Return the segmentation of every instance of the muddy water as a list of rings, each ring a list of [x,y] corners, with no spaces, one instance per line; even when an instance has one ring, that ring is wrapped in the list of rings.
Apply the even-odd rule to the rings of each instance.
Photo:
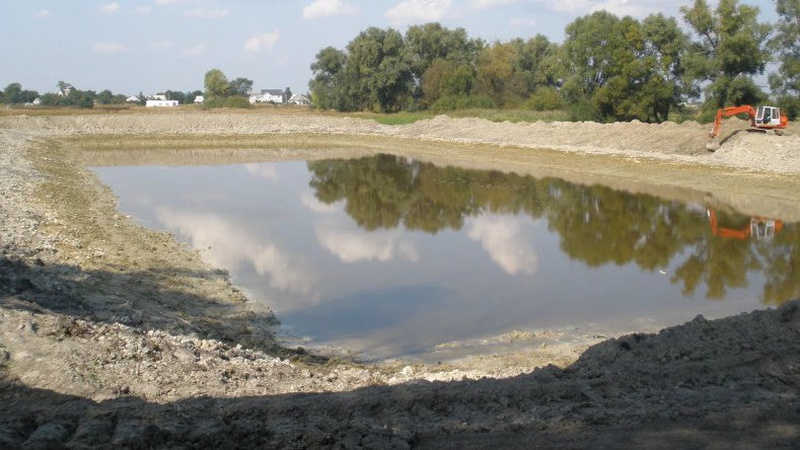
[[[712,209],[701,203],[685,204],[649,195],[635,195],[598,185],[584,186],[553,178],[540,179],[501,172],[447,168],[393,156],[381,155],[356,159],[180,167],[107,167],[94,169],[120,198],[119,208],[147,226],[175,233],[201,252],[208,262],[230,271],[234,281],[254,301],[272,308],[282,323],[281,334],[306,346],[331,346],[372,358],[412,356],[436,360],[444,351],[510,341],[504,338],[554,330],[611,335],[629,331],[649,331],[690,320],[699,313],[714,318],[777,304],[800,295],[800,228],[795,224]]]

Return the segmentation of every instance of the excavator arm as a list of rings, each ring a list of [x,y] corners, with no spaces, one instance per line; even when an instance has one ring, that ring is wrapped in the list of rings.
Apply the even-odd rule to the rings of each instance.
[[[719,133],[722,121],[723,118],[745,113],[747,113],[750,118],[752,124],[756,115],[756,111],[752,106],[746,105],[741,106],[727,107],[718,110],[712,130],[709,134],[709,138],[712,139],[716,138]]]

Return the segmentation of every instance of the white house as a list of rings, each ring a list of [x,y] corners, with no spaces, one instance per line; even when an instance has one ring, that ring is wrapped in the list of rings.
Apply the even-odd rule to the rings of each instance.
[[[204,101],[204,96],[202,95],[197,95],[194,100],[194,103],[199,104],[203,103]]]
[[[134,103],[139,104],[140,102],[140,98],[137,96],[130,96],[125,99],[126,103]]]
[[[145,105],[147,107],[173,107],[178,106],[179,102],[176,100],[168,100],[165,94],[156,94],[148,96]]]
[[[300,94],[293,94],[289,100],[288,103],[297,105],[301,105],[305,106],[310,105],[310,101],[308,97],[304,95]]]
[[[148,107],[173,107],[178,106],[179,102],[176,100],[163,100],[147,99],[145,106]]]
[[[278,89],[262,89],[260,94],[254,94],[250,95],[249,100],[250,104],[261,103],[277,103],[281,104],[284,103],[284,90]]]

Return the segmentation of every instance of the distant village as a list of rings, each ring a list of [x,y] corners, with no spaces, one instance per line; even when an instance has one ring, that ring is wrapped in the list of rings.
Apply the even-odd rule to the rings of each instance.
[[[285,95],[287,91],[280,89],[262,89],[259,94],[251,93],[248,98],[250,104],[287,104],[305,106],[311,105],[307,96],[300,94],[292,94],[289,98]],[[169,100],[165,94],[157,94],[146,97],[145,104],[146,107],[174,107],[179,105],[178,100]],[[141,104],[141,99],[137,96],[131,96],[126,99],[126,103]],[[194,98],[193,103],[201,105],[204,101],[204,95],[198,95]]]
[[[30,107],[43,106],[72,106],[91,107],[97,105],[127,104],[134,105],[143,105],[147,107],[175,107],[181,104],[204,104],[205,98],[202,91],[197,91],[186,93],[168,91],[147,96],[142,94],[129,96],[121,95],[115,95],[106,90],[98,94],[92,91],[80,91],[68,83],[59,82],[58,89],[55,93],[48,93],[41,95],[35,91],[23,90],[19,83],[12,83],[0,92],[0,104],[6,104],[6,108],[14,105]],[[263,89],[256,93],[251,92],[244,96],[251,105],[262,104],[310,106],[310,100],[307,95],[291,93],[290,88],[284,89]]]

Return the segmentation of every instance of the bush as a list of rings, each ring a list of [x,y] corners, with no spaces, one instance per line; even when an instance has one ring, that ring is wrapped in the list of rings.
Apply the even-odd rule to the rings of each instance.
[[[779,98],[777,106],[781,109],[781,113],[787,116],[789,120],[796,120],[799,115],[800,117],[800,99],[793,96],[786,95]]]
[[[569,113],[571,121],[596,121],[598,116],[596,110],[589,101],[579,100],[569,105]]]
[[[524,105],[526,109],[530,109],[536,111],[547,111],[560,109],[563,105],[560,95],[553,87],[538,86]]]
[[[443,97],[438,100],[431,106],[431,110],[436,113],[440,113],[463,109],[488,109],[495,108],[494,102],[488,97],[480,95],[472,96],[456,95],[458,96],[449,95]]]

